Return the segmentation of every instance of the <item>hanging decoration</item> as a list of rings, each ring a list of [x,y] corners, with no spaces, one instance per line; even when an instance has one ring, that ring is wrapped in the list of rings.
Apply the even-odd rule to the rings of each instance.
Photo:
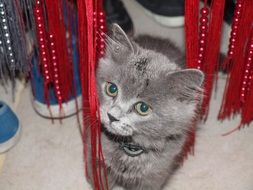
[[[199,25],[199,0],[186,0],[185,3],[185,35],[186,43],[185,41],[186,47],[186,65],[188,68],[203,69],[203,59],[205,51],[206,38],[207,34],[208,12],[209,12],[207,8],[205,2],[204,8],[201,9],[201,18],[205,17],[206,21],[207,22],[201,23]],[[194,155],[195,133],[198,119],[197,118],[192,121],[192,125],[189,131],[188,130],[187,138],[182,150],[183,158],[181,159],[186,159],[189,153]],[[198,41],[200,43],[195,43]],[[199,34],[199,30],[201,31]]]
[[[223,68],[225,68],[228,73],[227,82],[221,107],[218,118],[223,119],[230,117],[237,113],[241,113],[241,123],[235,130],[239,129],[242,125],[249,124],[253,119],[253,109],[251,105],[253,97],[252,93],[253,67],[252,58],[253,50],[252,40],[253,16],[253,0],[237,0],[231,29],[229,45],[227,56],[223,64]],[[186,63],[189,68],[196,68],[202,70],[205,74],[206,77],[204,85],[204,92],[205,94],[202,105],[201,114],[205,120],[208,114],[209,104],[214,80],[217,72],[219,56],[220,44],[225,2],[224,0],[213,0],[209,1],[210,7],[207,4],[207,0],[204,1],[202,9],[200,6],[199,0],[187,0],[185,3],[185,23],[186,45]],[[194,135],[188,135],[193,139],[188,142],[194,142]],[[200,9],[200,15],[198,12]]]
[[[186,64],[188,68],[193,68],[202,70],[205,74],[205,79],[203,87],[204,89],[204,96],[200,110],[200,114],[205,121],[208,115],[209,105],[210,100],[212,92],[213,83],[217,69],[218,65],[219,52],[220,44],[220,36],[223,19],[225,0],[212,0],[209,8],[206,0],[204,2],[200,9],[200,0],[185,0],[185,32],[186,38]],[[195,133],[196,129],[197,121],[194,120],[191,130],[189,130],[188,138],[185,144],[183,149],[185,158],[188,153],[193,153],[193,151],[195,140]]]
[[[28,51],[28,45],[26,39],[25,23],[25,18],[23,17],[23,13],[27,12],[26,7],[31,4],[28,0],[22,1],[14,0],[16,1],[4,0],[0,0],[0,78],[1,82],[5,82],[7,78],[11,78],[13,80],[17,74],[27,74],[29,70]]]
[[[207,119],[209,107],[209,104],[212,92],[213,85],[218,66],[219,54],[221,38],[221,34],[224,14],[225,2],[224,0],[214,0],[210,1],[210,8],[207,0],[204,1],[203,6],[200,10],[200,19],[198,14],[200,0],[192,0],[194,1],[187,0],[185,6],[185,23],[186,45],[186,59],[187,67],[192,68],[196,68],[201,70],[205,73],[204,92],[205,94],[202,105],[201,114],[205,120]]]
[[[53,87],[55,95],[60,108],[60,115],[62,112],[62,103],[67,102],[70,98],[75,92],[73,92],[73,74],[72,51],[72,43],[71,28],[69,25],[71,19],[69,15],[66,16],[64,13],[64,8],[68,8],[68,14],[72,10],[71,14],[74,14],[72,6],[70,6],[71,2],[64,0],[50,1],[52,0],[36,0],[34,4],[34,16],[37,40],[37,44],[39,57],[39,64],[44,81],[44,94],[45,100],[49,108],[50,105],[49,94],[49,89]]]
[[[248,125],[253,119],[253,80],[252,82],[253,78],[253,26],[251,29],[251,35],[248,41],[247,51],[246,56],[245,62],[246,65],[243,79],[244,78],[241,90],[241,100],[243,103],[242,113],[242,117],[241,124],[244,125]]]
[[[231,131],[232,132],[240,128],[245,125],[249,124],[253,119],[253,113],[252,104],[253,100],[252,93],[253,89],[252,82],[252,77],[253,69],[252,58],[253,50],[252,52],[253,45],[252,41],[253,21],[253,0],[237,0],[231,30],[229,47],[227,57],[224,63],[224,68],[228,71],[228,75],[227,82],[219,115],[219,119],[223,119],[228,118],[238,113],[241,113],[241,122],[237,128]]]
[[[96,80],[95,76],[96,62],[100,57],[104,55],[104,40],[103,38],[105,30],[105,20],[102,5],[103,1],[99,0],[92,1],[82,0],[77,1],[78,13],[78,22],[79,56],[79,61],[81,77],[82,88],[83,106],[83,127],[84,157],[86,164],[86,176],[87,174],[87,154],[91,154],[92,170],[92,176],[87,176],[93,181],[94,189],[98,190],[103,189],[108,189],[104,160],[102,152],[102,147],[100,139],[101,129],[100,122],[100,118],[98,110],[99,108],[99,104],[96,89]],[[87,150],[87,144],[91,144],[91,150]],[[88,133],[90,134],[90,138],[86,138]],[[87,142],[87,139],[90,139],[90,142]]]

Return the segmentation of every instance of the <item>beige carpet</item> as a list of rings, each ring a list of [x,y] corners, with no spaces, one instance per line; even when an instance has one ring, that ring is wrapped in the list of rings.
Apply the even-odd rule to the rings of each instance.
[[[21,140],[7,155],[0,179],[0,190],[89,190],[90,188],[85,181],[83,169],[82,146],[79,131],[75,117],[64,120],[61,126],[58,121],[52,124],[50,120],[43,119],[35,113],[31,105],[30,88],[26,87],[21,95],[16,111],[22,123],[23,128]],[[218,91],[212,98],[209,117],[207,122],[201,125],[201,128],[197,135],[197,140],[195,150],[195,156],[190,156],[181,169],[174,176],[166,190],[198,190],[202,189],[211,190],[253,190],[253,125],[231,135],[223,137],[221,135],[235,127],[239,122],[239,116],[230,121],[218,122],[216,118],[219,108],[225,81],[224,76],[220,76]],[[183,47],[183,28],[170,29],[160,26],[144,14],[141,8],[133,0],[125,1],[130,12],[134,19],[134,23],[136,27],[136,33],[147,33],[165,36],[172,38],[181,47]],[[2,96],[2,91],[0,87],[1,99],[11,102],[9,95]]]

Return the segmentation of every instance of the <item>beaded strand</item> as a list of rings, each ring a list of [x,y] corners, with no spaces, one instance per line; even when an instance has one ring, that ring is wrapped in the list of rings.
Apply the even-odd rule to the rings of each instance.
[[[11,36],[7,20],[7,16],[4,4],[1,0],[0,7],[0,26],[2,31],[3,37],[2,41],[0,41],[0,46],[5,47],[6,50],[8,51],[3,53],[7,55],[5,55],[9,64],[8,65],[10,71],[14,72],[16,68],[15,65],[15,61],[13,49],[10,38]]]
[[[207,39],[208,29],[208,21],[209,9],[207,7],[206,2],[205,5],[200,11],[201,16],[199,22],[200,20],[199,31],[199,43],[198,62],[198,69],[203,69],[204,56],[206,48]]]
[[[96,28],[98,27],[96,34],[95,40],[95,44],[97,51],[97,57],[99,58],[104,56],[105,52],[105,46],[104,37],[106,30],[105,24],[106,24],[105,20],[105,16],[104,12],[100,11],[98,12],[100,13],[95,12],[93,13],[94,17],[93,22],[94,20],[94,28]]]
[[[41,61],[42,71],[44,78],[45,82],[44,80],[45,85],[49,84],[52,80],[50,73],[50,58],[47,46],[47,40],[45,28],[45,21],[43,15],[43,10],[42,5],[40,0],[37,0],[35,4],[34,13],[36,25],[36,30],[38,38],[38,42],[39,50]]]
[[[252,82],[253,72],[253,65],[252,61],[253,57],[253,32],[251,32],[251,39],[249,39],[248,51],[246,55],[246,63],[243,79],[241,91],[240,96],[242,102],[245,102],[246,95],[247,95]]]
[[[54,84],[54,88],[55,88],[56,95],[59,105],[62,105],[62,94],[60,90],[59,77],[58,61],[56,53],[55,44],[54,36],[51,33],[49,36],[50,51],[51,55],[52,67],[53,72],[52,72]]]

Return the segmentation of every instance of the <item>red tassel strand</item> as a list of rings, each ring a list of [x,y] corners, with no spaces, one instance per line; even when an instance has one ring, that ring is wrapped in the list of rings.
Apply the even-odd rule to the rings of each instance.
[[[236,42],[233,48],[233,56],[229,55],[230,63],[230,67],[229,74],[225,91],[222,104],[218,118],[223,119],[232,115],[240,112],[244,104],[241,97],[245,96],[245,90],[243,82],[248,78],[247,74],[250,70],[245,69],[247,66],[247,62],[245,61],[247,44],[249,40],[251,27],[253,20],[253,2],[250,0],[245,0],[243,1],[238,1],[242,6],[240,10],[241,12],[240,14],[241,16],[239,20],[236,20],[239,18],[235,16],[236,21],[233,23],[238,22],[238,30],[236,37]]]
[[[243,100],[242,116],[241,123],[239,127],[239,128],[243,126],[244,125],[249,125],[250,123],[253,119],[253,81],[252,83],[253,77],[253,33],[253,25],[251,28],[251,35],[248,42],[246,57],[245,62],[246,66],[244,78],[248,80],[243,80],[243,85],[241,93],[241,97],[242,97],[244,101]],[[253,24],[253,19],[252,22]]]
[[[238,40],[237,40],[239,25],[239,20],[241,19],[242,5],[243,0],[237,0],[237,1],[234,13],[234,18],[232,22],[232,27],[230,35],[229,46],[227,56],[226,62],[225,60],[223,68],[228,69],[232,59],[233,59],[233,55],[234,56]]]
[[[86,16],[86,12],[85,1],[77,1],[78,24],[78,41],[79,41],[78,45],[79,57],[79,62],[80,74],[82,89],[81,87],[82,93],[83,121],[83,138],[82,136],[83,142],[83,148],[85,167],[85,175],[90,178],[90,176],[88,176],[87,166],[87,158],[88,160],[87,153],[87,127],[89,124],[89,112],[88,107],[89,109],[88,90],[88,77],[87,70],[88,72],[87,55],[88,51],[87,44],[87,27],[86,22],[87,24]]]
[[[206,50],[204,59],[204,63],[203,70],[205,74],[205,82],[204,86],[205,94],[202,105],[202,114],[204,117],[204,119],[207,119],[209,107],[210,100],[212,93],[213,86],[217,67],[219,58],[219,54],[221,39],[221,34],[224,15],[225,1],[226,0],[212,0],[211,3],[210,21],[208,33]]]
[[[200,68],[201,62],[200,64],[198,58],[199,48],[199,44],[197,43],[199,34],[198,33],[198,20],[199,12],[198,14],[199,8],[199,0],[186,0],[185,3],[185,37],[186,43],[185,41],[186,47],[185,46],[186,52],[186,66],[189,68]],[[187,159],[188,154],[193,154],[194,150],[195,138],[196,122],[193,122],[192,126],[187,135],[187,138],[184,144],[182,151],[183,158],[181,159]]]
[[[251,66],[250,67],[246,69],[250,69],[250,74],[248,77],[247,86],[245,87],[247,90],[248,91],[244,98],[245,98],[245,102],[248,102],[244,104],[242,111],[242,117],[241,124],[244,125],[248,125],[253,119],[253,82],[252,83],[253,77],[253,40],[253,28],[252,26],[251,33],[251,38],[249,41],[248,51],[247,55],[246,64]]]
[[[199,1],[185,1],[185,22],[186,44],[186,62],[188,68],[197,68],[203,70],[206,75],[205,85],[204,83],[205,95],[203,100],[202,109],[202,114],[206,119],[208,114],[209,104],[212,91],[214,77],[218,62],[221,33],[221,26],[222,28],[225,0],[212,0],[211,7],[210,18],[208,18],[209,12],[207,5],[207,0],[204,4],[204,7],[200,9],[200,13],[199,26],[198,23],[198,19]],[[196,43],[197,40],[200,43]]]
[[[214,76],[217,67],[219,51],[220,43],[220,33],[223,21],[223,18],[225,2],[224,0],[211,0],[211,10],[210,12],[207,6],[207,1],[204,2],[204,7],[200,9],[200,19],[198,20],[199,5],[199,1],[191,0],[185,0],[185,22],[186,44],[186,62],[188,68],[195,68],[203,70],[206,76],[204,86],[205,94],[202,105],[202,111],[201,115],[206,119],[208,114],[209,104],[212,91]],[[197,123],[193,121],[192,131],[188,135],[187,141],[184,146],[184,155],[186,155],[193,150],[195,139],[195,131]],[[195,43],[198,41],[200,43]]]
[[[183,163],[184,159],[187,159],[189,154],[192,155],[194,155],[194,147],[196,138],[196,134],[195,134],[197,126],[197,119],[194,119],[193,123],[192,121],[192,127],[188,130],[187,135],[186,141],[185,141],[181,152],[182,154],[182,158],[179,158],[181,163]]]
[[[106,28],[105,23],[106,25],[105,19],[105,15],[103,11],[99,11],[98,14],[95,12],[94,11],[94,16],[95,16],[94,20],[98,26],[96,36],[96,41],[97,57],[98,59],[104,56],[105,52],[104,53],[105,45],[104,38],[103,38],[106,31]],[[95,18],[98,17],[97,19]]]
[[[66,35],[67,33],[66,28],[64,24],[64,17],[62,10],[63,6],[63,2],[56,0],[58,1],[45,0],[48,19],[48,36],[52,35],[53,37],[51,45],[53,44],[55,52],[54,54],[57,58],[58,62],[55,62],[57,66],[53,66],[55,72],[56,67],[57,69],[59,81],[59,84],[56,84],[56,81],[54,81],[54,85],[59,85],[60,87],[61,88],[56,91],[57,96],[56,94],[57,99],[60,106],[61,108],[61,99],[58,99],[60,97],[62,98],[64,102],[68,101],[70,98],[72,94],[72,88],[73,90],[72,83],[73,79],[72,72],[72,65],[70,55],[68,51],[68,44]],[[53,57],[50,58],[53,59]],[[61,66],[58,65],[60,64]]]
[[[248,92],[249,92],[252,81],[253,69],[253,60],[252,62],[253,56],[253,29],[251,29],[251,35],[249,39],[247,49],[248,51],[246,55],[247,55],[245,61],[245,66],[244,73],[241,90],[240,97],[241,95],[241,102],[245,103],[245,101],[247,98]]]
[[[95,76],[96,62],[99,57],[103,56],[104,47],[101,39],[100,35],[98,39],[99,32],[103,32],[105,28],[104,14],[102,10],[102,1],[87,1],[81,0],[77,1],[78,13],[79,53],[79,57],[80,63],[82,88],[83,104],[84,110],[90,110],[83,112],[84,130],[83,128],[84,156],[86,167],[86,175],[87,173],[87,154],[91,154],[92,168],[92,178],[94,186],[94,189],[98,190],[103,189],[108,189],[105,167],[104,162],[104,158],[102,152],[102,147],[100,137],[101,130],[100,127],[99,104],[96,91],[96,80]],[[87,152],[87,143],[91,143],[91,152]],[[86,142],[87,133],[89,133],[91,137],[90,142]],[[87,121],[87,115],[90,118]],[[104,171],[104,175],[102,175],[102,171]],[[97,48],[99,51],[95,52]]]
[[[44,80],[44,94],[45,100],[49,108],[50,105],[49,94],[49,88],[53,87],[56,98],[60,108],[60,118],[62,115],[62,103],[66,102],[70,99],[73,94],[73,78],[72,67],[73,69],[71,53],[72,42],[68,42],[67,40],[72,40],[71,38],[67,39],[66,34],[67,34],[67,30],[64,23],[64,19],[62,10],[64,1],[55,1],[47,0],[43,1],[39,0],[36,0],[34,8],[34,13],[38,45],[39,55],[39,62]]]
[[[50,47],[51,52],[51,56],[52,68],[53,73],[52,74],[54,83],[54,87],[56,94],[57,99],[60,106],[62,105],[62,97],[61,88],[59,82],[60,81],[59,74],[59,64],[56,52],[55,43],[55,41],[53,35],[51,35],[53,34],[49,35],[49,42],[51,49]]]
[[[203,70],[203,64],[205,55],[207,39],[208,31],[208,20],[209,10],[205,1],[205,5],[202,9],[201,7],[200,14],[201,14],[199,28],[199,42],[198,55],[197,68]]]
[[[50,62],[50,57],[47,45],[47,36],[45,28],[46,22],[44,17],[43,8],[42,2],[39,0],[37,0],[35,4],[34,10],[34,14],[36,26],[36,32],[38,40],[38,45],[40,56],[39,55],[40,61],[39,61],[42,71],[42,73],[44,77],[44,95],[46,103],[49,105],[49,98],[48,91],[49,85],[52,80],[51,78],[50,67],[51,63]]]
[[[199,4],[199,0],[185,0],[185,28],[186,52],[186,64],[188,68],[198,68],[198,43],[195,42],[198,40],[198,26]]]

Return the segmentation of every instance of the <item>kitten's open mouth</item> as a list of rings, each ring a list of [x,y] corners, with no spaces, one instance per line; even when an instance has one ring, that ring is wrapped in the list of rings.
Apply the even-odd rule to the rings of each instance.
[[[127,155],[133,157],[138,156],[147,151],[146,149],[138,145],[134,144],[131,136],[125,136],[117,135],[107,130],[105,126],[102,123],[101,126],[101,131],[106,135],[108,139],[117,143],[119,143],[119,148],[123,150]]]
[[[107,136],[109,140],[120,143],[131,143],[132,141],[132,137],[130,136],[124,136],[116,134],[113,133],[106,129],[106,128],[102,122],[101,127],[101,131]]]

